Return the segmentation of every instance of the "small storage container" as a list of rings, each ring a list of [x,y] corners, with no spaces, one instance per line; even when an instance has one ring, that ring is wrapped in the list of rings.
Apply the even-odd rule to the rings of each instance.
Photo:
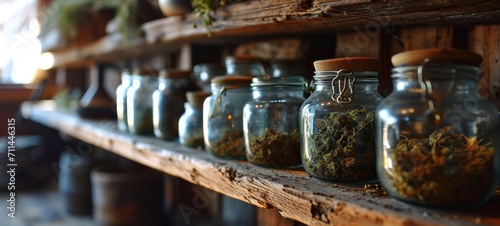
[[[185,111],[179,120],[179,142],[183,145],[194,148],[200,149],[204,149],[203,123],[203,103],[207,97],[212,93],[203,91],[186,92],[187,101],[184,105]]]
[[[275,78],[265,77],[257,77],[253,79],[252,86],[253,99],[245,104],[243,115],[243,122],[245,139],[246,155],[248,161],[254,164],[266,167],[277,168],[295,168],[301,166],[300,149],[299,120],[299,116],[300,108],[305,99],[304,96],[305,83],[303,78],[299,76]]]
[[[154,135],[152,111],[153,104],[152,103],[152,94],[158,87],[158,71],[152,71],[138,70],[133,75],[133,79],[132,86],[127,91],[127,115],[128,131],[134,134],[149,135]]]
[[[355,58],[342,58],[318,61],[314,62],[315,71],[314,82],[315,87],[313,93],[304,103],[301,108],[300,123],[302,163],[306,171],[314,177],[330,181],[349,183],[366,183],[376,181],[375,141],[374,114],[377,105],[383,98],[377,93],[378,83],[378,59],[363,57]]]
[[[415,204],[435,207],[456,208],[475,206],[485,202],[493,193],[498,183],[499,173],[498,151],[499,144],[497,130],[499,121],[498,110],[489,102],[479,97],[476,92],[477,76],[482,59],[480,55],[468,51],[444,49],[429,49],[404,52],[391,57],[395,67],[392,71],[394,90],[379,106],[376,113],[377,131],[378,173],[381,183],[389,195],[403,201]]]
[[[234,56],[230,56],[226,57],[225,62],[226,69],[227,71],[227,75],[232,76],[263,76],[267,74],[265,67],[262,60],[256,56],[250,55],[238,55]]]
[[[152,100],[153,102],[153,119],[154,133],[156,137],[172,141],[178,139],[178,123],[179,119],[184,112],[184,104],[186,101],[186,93],[197,89],[197,88],[194,82],[191,78],[191,71],[187,70],[163,70],[160,74],[158,90],[154,91]]]
[[[251,93],[250,85],[252,78],[251,76],[219,76],[212,79],[212,95],[205,100],[203,107],[203,130],[206,150],[210,153],[217,157],[229,159],[245,159],[245,150],[243,130],[243,118],[242,114],[244,105],[252,98]]]
[[[211,79],[217,76],[225,75],[226,73],[226,69],[223,65],[214,63],[201,63],[203,64],[198,64],[193,67],[193,76],[196,82],[196,83],[201,90],[210,92],[211,90]]]

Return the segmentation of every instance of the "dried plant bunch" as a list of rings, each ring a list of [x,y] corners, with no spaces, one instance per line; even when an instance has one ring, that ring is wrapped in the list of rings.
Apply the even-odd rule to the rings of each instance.
[[[206,28],[210,36],[210,27],[212,24],[216,19],[213,15],[218,8],[232,3],[246,1],[244,0],[192,0],[192,2],[193,12],[194,12],[203,19],[203,23]]]

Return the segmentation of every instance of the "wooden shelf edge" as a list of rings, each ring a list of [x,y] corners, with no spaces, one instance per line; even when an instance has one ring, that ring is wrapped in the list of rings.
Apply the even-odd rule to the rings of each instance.
[[[418,208],[406,205],[388,197],[381,189],[371,189],[326,183],[310,177],[302,170],[275,170],[258,167],[243,161],[233,161],[218,159],[205,152],[187,148],[173,142],[167,142],[151,137],[137,136],[117,131],[115,121],[95,121],[83,120],[73,113],[55,109],[53,101],[23,102],[22,112],[25,117],[65,133],[83,141],[92,144],[166,173],[203,186],[218,192],[263,208],[277,208],[283,216],[312,225],[441,225],[474,223],[478,218],[482,222],[500,223],[500,214],[496,210],[500,205],[500,195],[498,195],[483,208],[470,212],[444,212]]]
[[[344,0],[340,1],[322,0],[305,1],[299,0],[262,0],[260,1],[248,1],[229,5],[219,10],[216,15],[217,19],[210,28],[213,35],[211,39],[284,34],[341,29],[354,29],[364,35],[371,35],[383,28],[404,25],[461,25],[488,24],[500,22],[500,5],[496,0],[476,1],[471,0],[457,1],[445,1],[425,0],[421,1],[403,0],[380,1],[360,0]],[[146,34],[146,38],[136,41],[130,46],[124,46],[116,34],[107,36],[85,47],[66,50],[55,53],[55,63],[53,67],[63,66],[84,60],[107,61],[129,58],[140,55],[160,53],[168,50],[185,42],[210,39],[207,35],[207,31],[198,17],[192,14],[166,18],[146,23],[142,27]]]

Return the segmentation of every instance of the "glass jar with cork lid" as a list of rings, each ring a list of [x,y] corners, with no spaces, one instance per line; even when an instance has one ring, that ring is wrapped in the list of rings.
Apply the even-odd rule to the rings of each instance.
[[[213,155],[217,157],[229,159],[245,159],[245,151],[243,129],[243,122],[242,113],[245,103],[252,99],[250,87],[252,76],[219,76],[211,79],[212,95],[206,98],[203,107],[203,130],[206,150]]]
[[[256,56],[252,55],[235,55],[226,57],[225,62],[226,69],[227,71],[227,75],[232,76],[264,76],[269,73],[267,73],[263,60]]]
[[[172,141],[178,138],[178,123],[179,119],[184,112],[184,104],[186,101],[186,93],[197,89],[196,85],[192,79],[190,70],[182,70],[170,69],[160,71],[159,85],[157,90],[153,94],[153,119],[154,133],[156,137]]]
[[[265,77],[257,77],[253,78],[251,86],[252,90],[253,99],[245,104],[243,115],[243,122],[245,139],[246,155],[249,162],[261,166],[273,168],[295,168],[301,166],[300,149],[299,120],[299,112],[301,106],[305,99],[304,96],[305,84],[304,78],[299,76],[292,76],[279,78]]]
[[[419,205],[448,208],[455,208],[476,206],[486,201],[494,192],[498,182],[499,171],[498,110],[489,102],[478,96],[476,89],[478,81],[477,76],[482,59],[480,55],[469,51],[448,49],[426,49],[403,52],[392,57],[393,66],[392,75],[394,91],[382,101],[376,112],[377,138],[377,155],[378,173],[381,183],[389,195],[403,201]]]
[[[377,93],[378,83],[378,60],[374,58],[362,57],[353,57],[351,58],[341,58],[315,61],[314,91],[302,105],[300,115],[301,153],[303,168],[312,176],[324,180],[333,181],[340,183],[367,183],[376,181],[375,140],[374,115],[375,110],[382,97]]]

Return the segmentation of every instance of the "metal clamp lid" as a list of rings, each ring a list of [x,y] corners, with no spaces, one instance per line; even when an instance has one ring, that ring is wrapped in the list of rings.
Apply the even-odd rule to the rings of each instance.
[[[422,63],[418,66],[417,70],[417,74],[418,82],[422,90],[422,100],[427,103],[429,108],[425,111],[424,115],[426,122],[432,125],[437,125],[441,123],[443,118],[442,116],[442,112],[435,108],[435,104],[433,98],[432,100],[433,90],[432,83],[425,77],[424,72],[425,67],[432,61],[428,58],[425,58]],[[455,66],[452,61],[447,64],[449,66],[451,71],[452,77],[451,83],[447,91],[448,94],[452,93],[455,87],[456,81],[456,71]]]
[[[211,80],[212,84],[212,88],[213,90],[215,86],[218,90],[218,92],[216,96],[213,104],[213,108],[209,115],[210,119],[216,116],[220,113],[221,97],[225,94],[227,90],[237,89],[238,88],[249,87],[253,77],[249,76],[217,76]]]

